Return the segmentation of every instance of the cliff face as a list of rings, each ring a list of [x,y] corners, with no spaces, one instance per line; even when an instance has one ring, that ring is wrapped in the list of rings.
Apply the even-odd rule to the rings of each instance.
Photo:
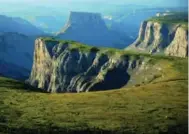
[[[4,75],[5,76],[9,76],[10,78],[12,73],[12,77],[17,78],[19,78],[23,76],[27,77],[28,76],[32,66],[32,60],[34,47],[33,42],[34,44],[34,39],[24,35],[15,33],[5,33],[0,35],[0,73]]]
[[[185,57],[189,56],[188,55],[188,31],[183,29],[184,28],[179,27],[176,31],[174,40],[171,43],[166,49],[165,52],[165,54],[172,56]]]
[[[119,52],[115,52],[110,49],[100,50],[96,48],[79,44],[75,42],[64,42],[53,40],[47,40],[40,38],[35,41],[34,62],[30,78],[29,78],[28,82],[32,85],[36,87],[41,88],[49,92],[77,92],[105,90],[113,89],[117,89],[127,85],[133,86],[134,85],[147,82],[152,80],[157,73],[160,73],[159,65],[151,67],[148,63],[149,59],[143,56],[138,56],[124,55]],[[156,73],[149,73],[152,71]]]
[[[90,45],[96,46],[113,47],[117,47],[117,48],[121,46],[120,44],[126,44],[125,39],[123,41],[122,37],[124,36],[121,36],[115,32],[108,29],[100,14],[96,13],[76,12],[71,12],[70,15],[69,19],[67,23],[61,31],[57,35],[58,38],[66,40],[72,40],[76,41]]]
[[[179,24],[168,24],[159,22],[147,21],[146,21],[141,24],[141,25],[138,38],[137,39],[134,43],[127,48],[125,49],[128,50],[134,50],[151,53],[151,54],[162,53],[173,56],[186,57],[188,54],[188,30],[181,25]]]

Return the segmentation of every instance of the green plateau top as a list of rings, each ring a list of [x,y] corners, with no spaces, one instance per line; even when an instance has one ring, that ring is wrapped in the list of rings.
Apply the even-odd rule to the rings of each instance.
[[[183,12],[178,12],[174,13],[169,13],[169,15],[156,17],[153,17],[145,21],[148,21],[157,22],[165,24],[170,24],[175,25],[180,24],[183,28],[187,30],[188,28],[188,14]]]
[[[100,47],[91,46],[74,41],[66,40],[60,40],[53,37],[41,37],[40,39],[45,42],[46,45],[52,45],[51,48],[52,48],[56,45],[60,45],[57,47],[61,47],[63,45],[68,45],[68,50],[72,51],[72,52],[76,51],[85,52],[94,52],[99,54],[100,55],[108,55],[109,57],[113,57],[117,56],[121,57],[125,57],[129,56],[134,58],[135,59],[139,58],[140,57],[147,57],[155,59],[160,59],[175,60],[182,59],[178,57],[174,57],[162,55],[153,55],[145,53],[132,51],[130,50],[123,50],[114,48],[110,48]]]

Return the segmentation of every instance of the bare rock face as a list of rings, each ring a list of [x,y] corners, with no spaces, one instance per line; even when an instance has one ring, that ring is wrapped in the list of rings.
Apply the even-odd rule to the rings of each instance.
[[[154,72],[160,73],[155,65],[152,68],[148,62],[150,58],[147,58],[143,56],[136,56],[124,55],[120,52],[114,52],[110,49],[100,49],[93,47],[88,46],[75,42],[59,41],[52,39],[48,39],[40,38],[35,41],[34,61],[31,74],[28,82],[32,85],[36,87],[41,88],[49,92],[79,92],[96,91],[103,90],[118,89],[126,85],[133,85],[144,82],[146,77],[149,81],[154,78],[148,69],[148,71],[143,71],[149,68]],[[140,79],[135,79],[137,78],[132,76],[137,76],[140,75]]]
[[[131,50],[145,52],[153,54],[157,54],[158,53],[163,54],[163,53],[167,55],[182,57],[187,57],[188,55],[188,37],[188,30],[184,28],[179,24],[166,24],[158,22],[146,21],[141,24],[140,32],[139,30],[139,35],[136,41],[127,48],[125,49],[127,50]]]
[[[171,43],[166,49],[165,53],[168,55],[173,56],[183,57],[187,57],[188,55],[188,31],[183,29],[184,28],[181,28],[179,27],[176,32],[175,37]]]
[[[70,15],[69,19],[67,23],[61,31],[57,35],[58,38],[66,40],[72,40],[80,42],[86,44],[95,46],[114,47],[118,47],[118,46],[121,42],[122,44],[124,43],[121,36],[114,32],[109,30],[106,25],[101,16],[99,13],[95,13],[79,12],[71,12]]]

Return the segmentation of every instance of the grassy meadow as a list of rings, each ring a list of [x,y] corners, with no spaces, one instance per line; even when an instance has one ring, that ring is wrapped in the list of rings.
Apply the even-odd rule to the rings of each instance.
[[[53,94],[41,92],[37,89],[35,89],[21,82],[3,77],[0,77],[0,133],[5,134],[43,134],[45,133],[50,134],[59,133],[63,134],[76,133],[110,133],[115,134],[119,133],[130,134],[187,134],[188,122],[188,92],[187,59],[175,58],[177,59],[171,61],[165,58],[163,62],[168,61],[172,63],[172,69],[169,68],[170,77],[168,78],[142,85],[108,91],[83,93],[75,94],[70,93],[62,94]]]

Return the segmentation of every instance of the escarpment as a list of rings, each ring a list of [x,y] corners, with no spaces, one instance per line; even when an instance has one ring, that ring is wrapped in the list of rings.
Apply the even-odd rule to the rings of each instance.
[[[110,49],[98,48],[81,44],[73,41],[61,41],[55,40],[51,38],[40,38],[35,41],[34,61],[32,70],[31,75],[28,81],[30,84],[36,87],[41,88],[49,92],[77,92],[98,91],[103,90],[118,89],[125,86],[133,86],[137,84],[147,83],[154,80],[157,75],[161,78],[161,65],[150,65],[151,58],[144,55],[130,54],[120,50],[114,49]]]
[[[188,55],[188,31],[186,27],[179,23],[172,24],[155,21],[144,21],[141,25],[140,32],[139,30],[139,35],[136,41],[127,48],[125,49],[127,50],[131,50],[145,52],[152,54],[164,54],[172,56],[185,57],[189,56]]]
[[[188,55],[188,31],[183,29],[184,28],[179,27],[178,29],[177,27],[177,30],[175,34],[175,38],[174,39],[166,49],[165,52],[167,55],[174,56],[183,57],[187,57]]]

